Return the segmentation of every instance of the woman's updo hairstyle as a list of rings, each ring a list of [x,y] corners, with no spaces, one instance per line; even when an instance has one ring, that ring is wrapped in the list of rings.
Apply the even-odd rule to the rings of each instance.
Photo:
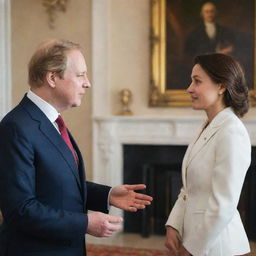
[[[243,117],[246,112],[247,114],[249,107],[248,90],[245,79],[244,73],[239,63],[235,59],[230,56],[222,54],[216,53],[208,54],[196,56],[194,60],[194,64],[199,64],[202,68],[209,76],[213,82],[223,85],[226,89],[224,93],[224,103],[227,107],[230,106],[238,117]]]

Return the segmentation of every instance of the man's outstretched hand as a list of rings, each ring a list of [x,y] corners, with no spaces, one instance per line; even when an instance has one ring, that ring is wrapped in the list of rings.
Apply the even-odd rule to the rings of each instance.
[[[118,208],[128,211],[135,212],[139,209],[143,209],[148,205],[150,205],[153,198],[150,196],[140,193],[135,192],[135,190],[142,190],[146,188],[147,187],[143,184],[138,184],[134,185],[125,185],[117,186],[113,187],[110,193],[110,205],[112,205]]]

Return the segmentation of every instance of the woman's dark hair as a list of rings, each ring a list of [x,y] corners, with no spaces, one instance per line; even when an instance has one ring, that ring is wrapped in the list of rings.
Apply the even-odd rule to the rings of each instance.
[[[218,83],[223,85],[226,89],[224,93],[224,104],[231,107],[237,116],[241,117],[248,112],[249,106],[248,92],[248,88],[246,84],[244,73],[239,63],[235,59],[230,56],[222,54],[216,53],[208,54],[196,56],[194,60],[194,64],[199,64],[202,68],[209,76],[213,82]]]

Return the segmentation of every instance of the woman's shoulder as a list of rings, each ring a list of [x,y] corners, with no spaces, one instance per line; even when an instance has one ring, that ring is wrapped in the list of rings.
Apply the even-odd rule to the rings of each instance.
[[[218,126],[222,127],[226,129],[236,129],[240,128],[241,129],[245,129],[245,127],[242,121],[234,112],[230,107],[228,107],[220,112],[213,120],[213,122],[212,126]]]
[[[223,121],[223,122],[219,131],[219,138],[224,141],[227,140],[238,141],[241,143],[246,143],[250,144],[250,138],[247,130],[241,119],[234,114],[229,116]]]
[[[229,115],[225,118],[225,119],[223,123],[223,126],[227,129],[235,129],[235,130],[239,129],[247,131],[246,130],[246,128],[242,120],[234,113],[233,113]]]

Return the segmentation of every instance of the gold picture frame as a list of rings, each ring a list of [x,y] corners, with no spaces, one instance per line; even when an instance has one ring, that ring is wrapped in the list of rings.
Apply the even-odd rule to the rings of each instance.
[[[170,76],[170,72],[167,72],[167,67],[168,56],[174,56],[176,51],[181,51],[176,47],[171,48],[168,39],[168,31],[167,12],[169,17],[169,11],[170,13],[170,17],[176,22],[177,32],[179,28],[182,33],[180,33],[180,38],[181,46],[188,34],[189,28],[192,27],[189,20],[194,13],[194,20],[200,19],[200,5],[202,6],[203,1],[193,0],[188,1],[162,0],[151,0],[151,78],[149,97],[149,106],[156,107],[187,107],[191,105],[190,97],[185,89],[189,86],[190,78],[191,66],[186,66],[187,62],[184,57],[181,62],[176,56],[176,60],[171,62],[175,65],[168,65],[174,67],[177,62],[180,68],[180,72],[173,71],[174,75]],[[235,56],[241,64],[245,63],[244,71],[248,74],[249,85],[248,83],[251,105],[256,107],[256,79],[254,69],[256,67],[255,52],[255,33],[254,31],[256,27],[255,8],[255,0],[247,0],[249,1],[238,0],[242,1],[238,8],[232,9],[238,13],[242,6],[246,1],[248,11],[251,14],[239,16],[240,21],[236,21],[241,23],[241,17],[248,17],[252,16],[248,23],[250,22],[250,30],[248,30],[246,25],[245,31],[236,31],[234,32],[242,34],[239,38],[244,38],[244,34],[246,34],[248,43],[245,48],[244,44],[245,40],[240,40],[237,44],[242,50],[243,56]],[[192,13],[190,17],[182,17],[185,19],[180,19],[183,26],[183,29],[180,29],[182,27],[177,18],[173,19],[174,10],[170,9],[175,5],[179,5],[190,4],[195,11],[188,10]],[[221,1],[216,1],[223,9],[228,5],[228,0],[223,0]],[[225,16],[220,19],[222,22],[230,24],[229,21],[229,17]],[[232,29],[237,30],[237,26],[234,22]],[[184,82],[176,82],[181,80],[184,78]],[[224,11],[219,13],[227,14],[227,12]],[[174,82],[170,85],[167,81]],[[179,56],[184,56],[184,54],[180,54]],[[188,9],[188,5],[184,7]]]

